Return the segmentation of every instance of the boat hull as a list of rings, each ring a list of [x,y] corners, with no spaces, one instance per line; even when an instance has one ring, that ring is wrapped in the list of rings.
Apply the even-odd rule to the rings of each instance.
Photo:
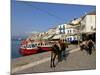
[[[29,49],[31,50],[25,49],[20,49],[19,51],[21,55],[26,56],[26,55],[30,55],[38,53],[40,50],[38,49]]]
[[[53,49],[50,47],[40,47],[38,48],[42,51],[51,51]]]

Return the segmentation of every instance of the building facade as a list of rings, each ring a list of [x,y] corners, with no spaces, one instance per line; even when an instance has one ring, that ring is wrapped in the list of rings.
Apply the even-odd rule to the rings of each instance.
[[[81,22],[80,32],[83,33],[95,32],[96,28],[96,12],[94,12],[86,14]]]
[[[55,28],[50,28],[46,33],[50,35],[56,34],[56,31],[57,27],[53,27]]]
[[[78,29],[74,28],[76,27],[68,24],[60,24],[62,25],[58,25],[58,28],[57,33],[60,34],[64,34],[65,35],[65,39],[64,40],[69,42],[78,40],[78,39],[77,35],[76,35],[78,31],[76,30]]]

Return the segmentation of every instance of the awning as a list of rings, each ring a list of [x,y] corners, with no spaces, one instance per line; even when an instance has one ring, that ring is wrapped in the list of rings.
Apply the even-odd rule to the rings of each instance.
[[[83,34],[91,34],[96,33],[96,31],[93,31],[89,32],[80,32]]]
[[[53,35],[49,35],[44,37],[41,39],[47,40],[53,37]]]
[[[61,39],[62,37],[62,35],[56,35],[51,39]]]
[[[34,40],[38,40],[42,38],[43,37],[37,37],[33,36],[29,39]]]

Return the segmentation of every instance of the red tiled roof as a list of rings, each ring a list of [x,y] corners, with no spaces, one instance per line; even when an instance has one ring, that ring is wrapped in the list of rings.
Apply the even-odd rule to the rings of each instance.
[[[94,11],[87,14],[88,15],[96,15],[96,11]]]

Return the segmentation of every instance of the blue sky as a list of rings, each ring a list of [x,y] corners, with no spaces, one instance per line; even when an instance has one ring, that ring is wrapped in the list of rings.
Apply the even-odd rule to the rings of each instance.
[[[96,8],[95,6],[85,5],[79,5],[65,4],[61,4],[49,3],[33,2],[16,1],[14,1],[14,0],[12,1],[11,12],[11,28],[12,34],[13,36],[20,35],[24,35],[28,33],[36,31],[39,32],[47,31],[49,28],[54,27],[60,24],[67,23],[74,18],[77,18],[85,14],[86,13],[91,12],[97,9]]]

